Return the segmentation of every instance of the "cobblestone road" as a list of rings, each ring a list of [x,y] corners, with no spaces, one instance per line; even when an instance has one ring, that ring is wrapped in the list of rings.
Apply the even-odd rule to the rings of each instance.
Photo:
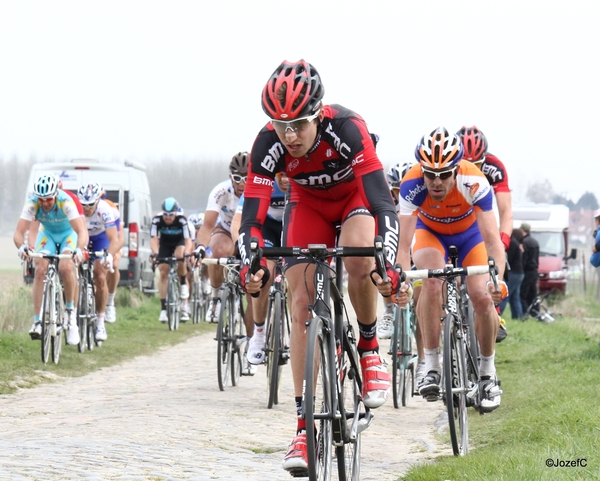
[[[281,468],[281,461],[295,428],[294,408],[289,366],[285,366],[280,404],[268,411],[265,396],[266,378],[264,366],[255,377],[242,377],[240,385],[222,392],[218,390],[215,365],[216,345],[211,334],[203,334],[149,357],[140,357],[121,365],[103,369],[80,378],[66,379],[0,397],[0,480],[198,480],[239,480],[252,481],[292,479]],[[394,409],[391,399],[377,411],[374,422],[363,435],[362,481],[393,481],[406,471],[410,465],[447,452],[435,442],[436,424],[444,424],[441,403],[433,405],[412,397],[408,408]]]

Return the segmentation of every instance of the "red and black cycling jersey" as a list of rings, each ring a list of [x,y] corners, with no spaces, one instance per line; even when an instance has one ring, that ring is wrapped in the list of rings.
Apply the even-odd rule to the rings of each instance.
[[[381,235],[385,242],[387,259],[393,264],[396,258],[398,239],[398,219],[393,201],[386,183],[382,165],[376,154],[374,141],[363,119],[355,113],[339,105],[323,106],[324,117],[319,127],[315,144],[303,158],[297,158],[290,155],[269,122],[259,133],[252,148],[250,169],[244,194],[245,198],[240,235],[240,249],[243,259],[249,246],[250,237],[257,236],[262,242],[261,227],[264,223],[270,202],[275,174],[284,171],[291,181],[291,202],[301,202],[306,198],[323,200],[323,208],[327,209],[327,203],[341,201],[356,192],[360,194],[365,206],[375,219],[377,235]]]
[[[501,192],[510,192],[508,181],[508,175],[504,164],[495,156],[493,154],[487,153],[484,161],[481,166],[481,170],[494,190],[494,193]]]

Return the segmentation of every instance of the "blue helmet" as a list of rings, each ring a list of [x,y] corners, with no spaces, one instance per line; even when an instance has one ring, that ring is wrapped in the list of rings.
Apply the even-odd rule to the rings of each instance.
[[[179,204],[176,199],[172,197],[169,197],[164,200],[162,204],[162,208],[163,212],[169,213],[173,212],[177,214],[180,208]]]

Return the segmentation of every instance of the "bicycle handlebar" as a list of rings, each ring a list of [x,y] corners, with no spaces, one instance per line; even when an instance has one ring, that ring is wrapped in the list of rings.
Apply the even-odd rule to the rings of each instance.
[[[214,265],[241,265],[241,260],[235,257],[223,257],[221,258],[205,258],[201,260],[201,264]]]
[[[496,277],[495,271],[496,267],[492,258],[488,266],[484,265],[461,267],[456,267],[448,266],[442,269],[425,269],[405,271],[401,273],[401,277],[402,281],[409,279],[420,278],[429,278],[454,277],[463,275],[468,276],[474,275],[491,274],[493,281]]]
[[[372,247],[361,247],[343,246],[329,247],[324,244],[310,244],[306,247],[258,247],[258,238],[252,237],[250,243],[250,264],[249,275],[255,273],[258,268],[259,262],[261,258],[275,259],[282,257],[299,257],[304,256],[315,260],[320,259],[325,259],[329,257],[375,257],[377,267],[376,271],[386,283],[388,279],[385,267],[385,257],[383,249],[383,241],[381,237],[376,236]]]
[[[28,257],[35,258],[56,259],[73,259],[73,254],[54,254],[35,252],[29,252]]]

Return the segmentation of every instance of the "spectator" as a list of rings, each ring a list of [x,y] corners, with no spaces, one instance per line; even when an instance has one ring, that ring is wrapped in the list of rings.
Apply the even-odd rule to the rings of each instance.
[[[500,304],[501,313],[508,303],[510,306],[512,319],[519,319],[523,317],[523,310],[521,300],[521,285],[524,279],[523,260],[523,244],[522,246],[523,232],[519,229],[514,228],[510,238],[510,244],[507,253],[507,261],[510,268],[507,274],[509,297]]]
[[[535,299],[537,294],[539,255],[539,245],[537,240],[530,235],[531,228],[528,223],[522,223],[520,229],[523,233],[523,237],[522,241],[523,247],[523,265],[524,277],[521,286],[521,300],[523,312],[526,313],[529,307]]]
[[[595,267],[600,267],[600,210],[597,210],[594,215],[596,229],[594,232],[594,244],[592,247],[592,254],[590,258],[590,263]]]

